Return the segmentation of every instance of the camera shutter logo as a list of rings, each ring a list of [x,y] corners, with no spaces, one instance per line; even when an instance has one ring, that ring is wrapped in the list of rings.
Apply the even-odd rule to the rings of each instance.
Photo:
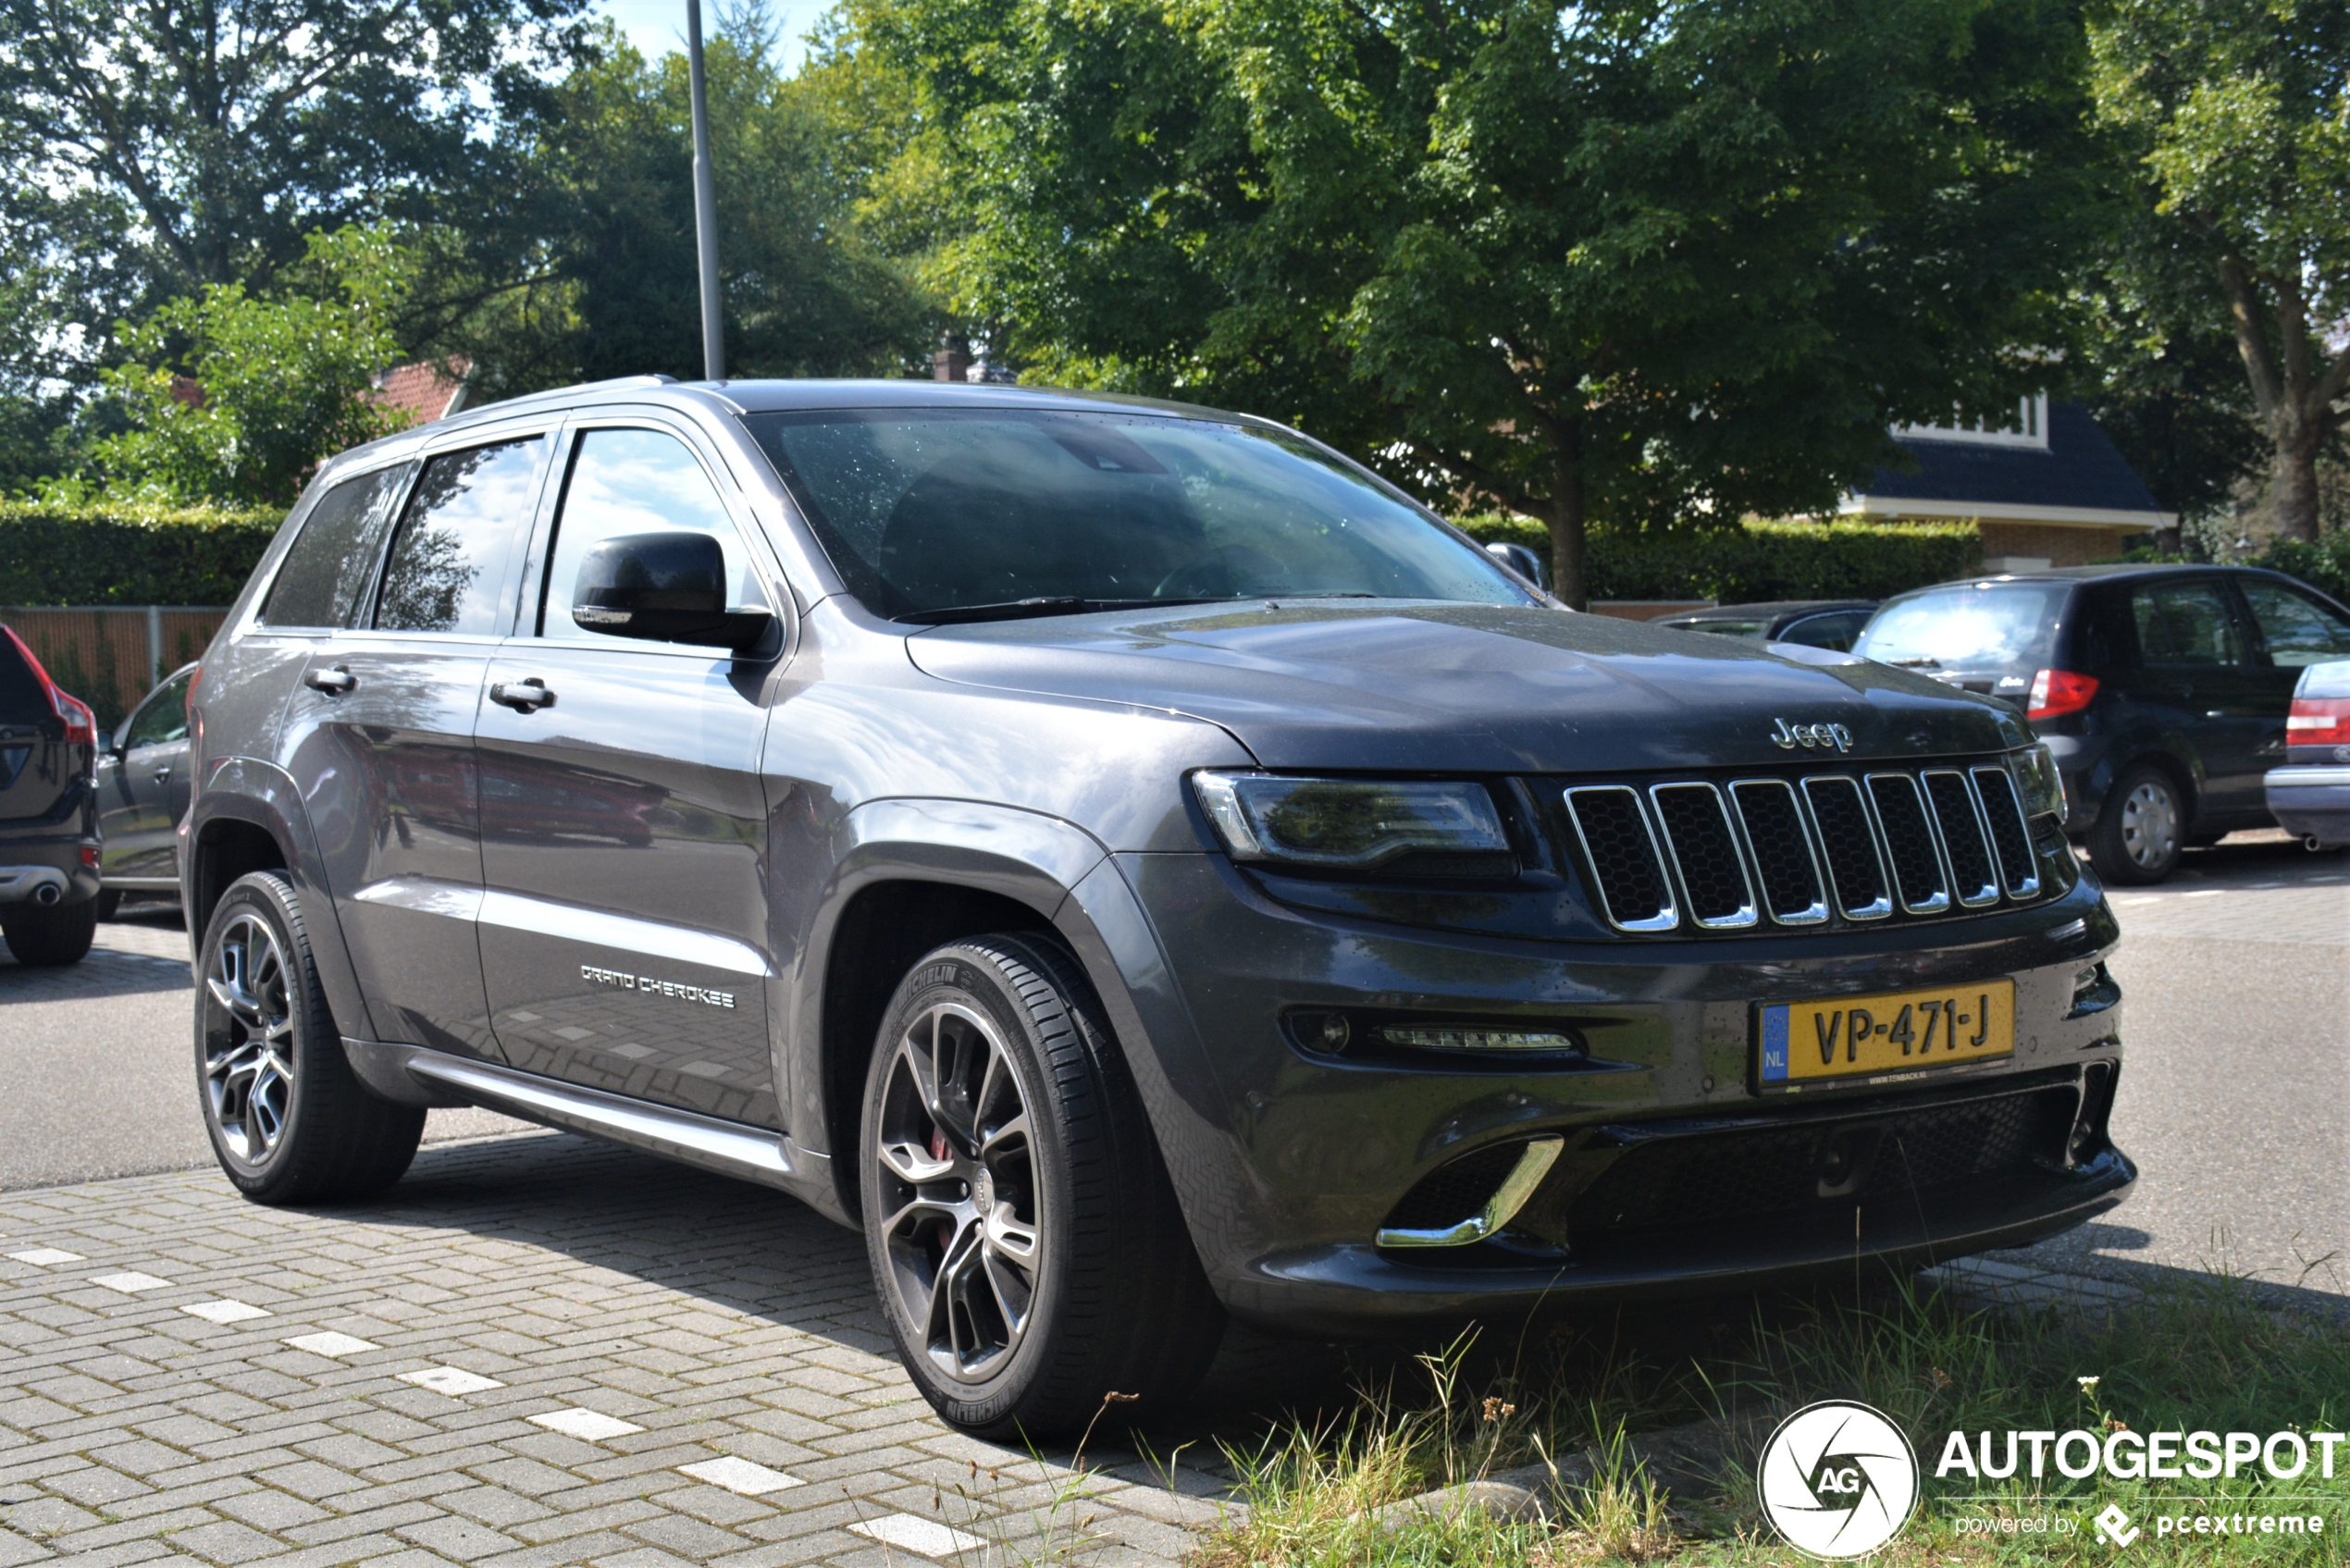
[[[1914,1451],[1901,1429],[1883,1414],[1861,1403],[1829,1401],[1807,1406],[1784,1420],[1763,1449],[1757,1477],[1763,1512],[1785,1539],[1799,1551],[1821,1560],[1840,1561],[1866,1557],[1891,1540],[1907,1524],[1918,1501],[1920,1470]]]

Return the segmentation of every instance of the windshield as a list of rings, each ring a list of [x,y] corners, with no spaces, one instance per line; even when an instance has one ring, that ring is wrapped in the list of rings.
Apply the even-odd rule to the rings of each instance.
[[[2050,645],[2056,620],[2071,586],[2061,583],[1993,583],[1933,589],[1887,605],[1875,615],[1853,643],[1853,653],[1878,662],[1926,669],[1976,670],[2042,662]]]
[[[883,409],[777,413],[745,417],[853,593],[879,614],[933,621],[989,606],[1022,612],[1279,596],[1395,598],[1522,605],[1531,600],[1484,552],[1455,538],[1365,477],[1299,442],[1238,425],[1147,414],[1011,410]]]

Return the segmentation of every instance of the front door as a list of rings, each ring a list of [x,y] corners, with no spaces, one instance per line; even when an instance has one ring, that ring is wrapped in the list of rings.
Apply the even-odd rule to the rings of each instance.
[[[534,433],[431,456],[401,512],[378,587],[355,615],[362,624],[320,642],[290,704],[279,747],[289,772],[302,784],[339,917],[377,1039],[492,1057],[475,922],[482,890],[473,722],[489,658],[513,617],[516,582],[550,439]]]
[[[177,887],[176,825],[188,806],[186,703],[191,673],[182,671],[154,691],[125,722],[117,749],[100,759],[99,786],[103,874],[110,887]]]
[[[569,616],[575,577],[587,549],[612,536],[689,529],[716,536],[724,549],[736,602],[781,604],[770,596],[714,475],[722,472],[683,430],[608,425],[576,431],[543,573],[543,601],[493,659],[478,721],[484,884],[479,936],[492,1018],[507,1062],[522,1069],[748,1124],[778,1125],[764,982],[771,971],[761,876],[766,817],[759,765],[769,666],[705,648],[625,640],[580,629]]]

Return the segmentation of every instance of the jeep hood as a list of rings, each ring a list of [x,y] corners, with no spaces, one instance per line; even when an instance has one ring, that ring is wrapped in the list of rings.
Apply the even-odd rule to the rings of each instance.
[[[2012,709],[1895,669],[1832,654],[1790,659],[1731,638],[1554,610],[1419,602],[1275,604],[1245,603],[934,627],[907,637],[909,658],[930,676],[967,685],[1175,711],[1222,726],[1268,768],[1531,772],[1758,765],[1787,760],[1791,753],[1772,739],[1780,719],[1794,726],[1842,724],[1852,737],[1851,758],[1909,758],[1998,751],[2030,738]]]

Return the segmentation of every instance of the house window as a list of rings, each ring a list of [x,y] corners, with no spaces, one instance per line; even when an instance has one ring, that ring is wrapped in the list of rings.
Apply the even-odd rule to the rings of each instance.
[[[1954,413],[1951,422],[1944,425],[1895,426],[1892,434],[1903,439],[1924,439],[2047,449],[2047,396],[2042,393],[2020,399],[2013,418],[2003,423],[1985,420],[1961,422]]]

